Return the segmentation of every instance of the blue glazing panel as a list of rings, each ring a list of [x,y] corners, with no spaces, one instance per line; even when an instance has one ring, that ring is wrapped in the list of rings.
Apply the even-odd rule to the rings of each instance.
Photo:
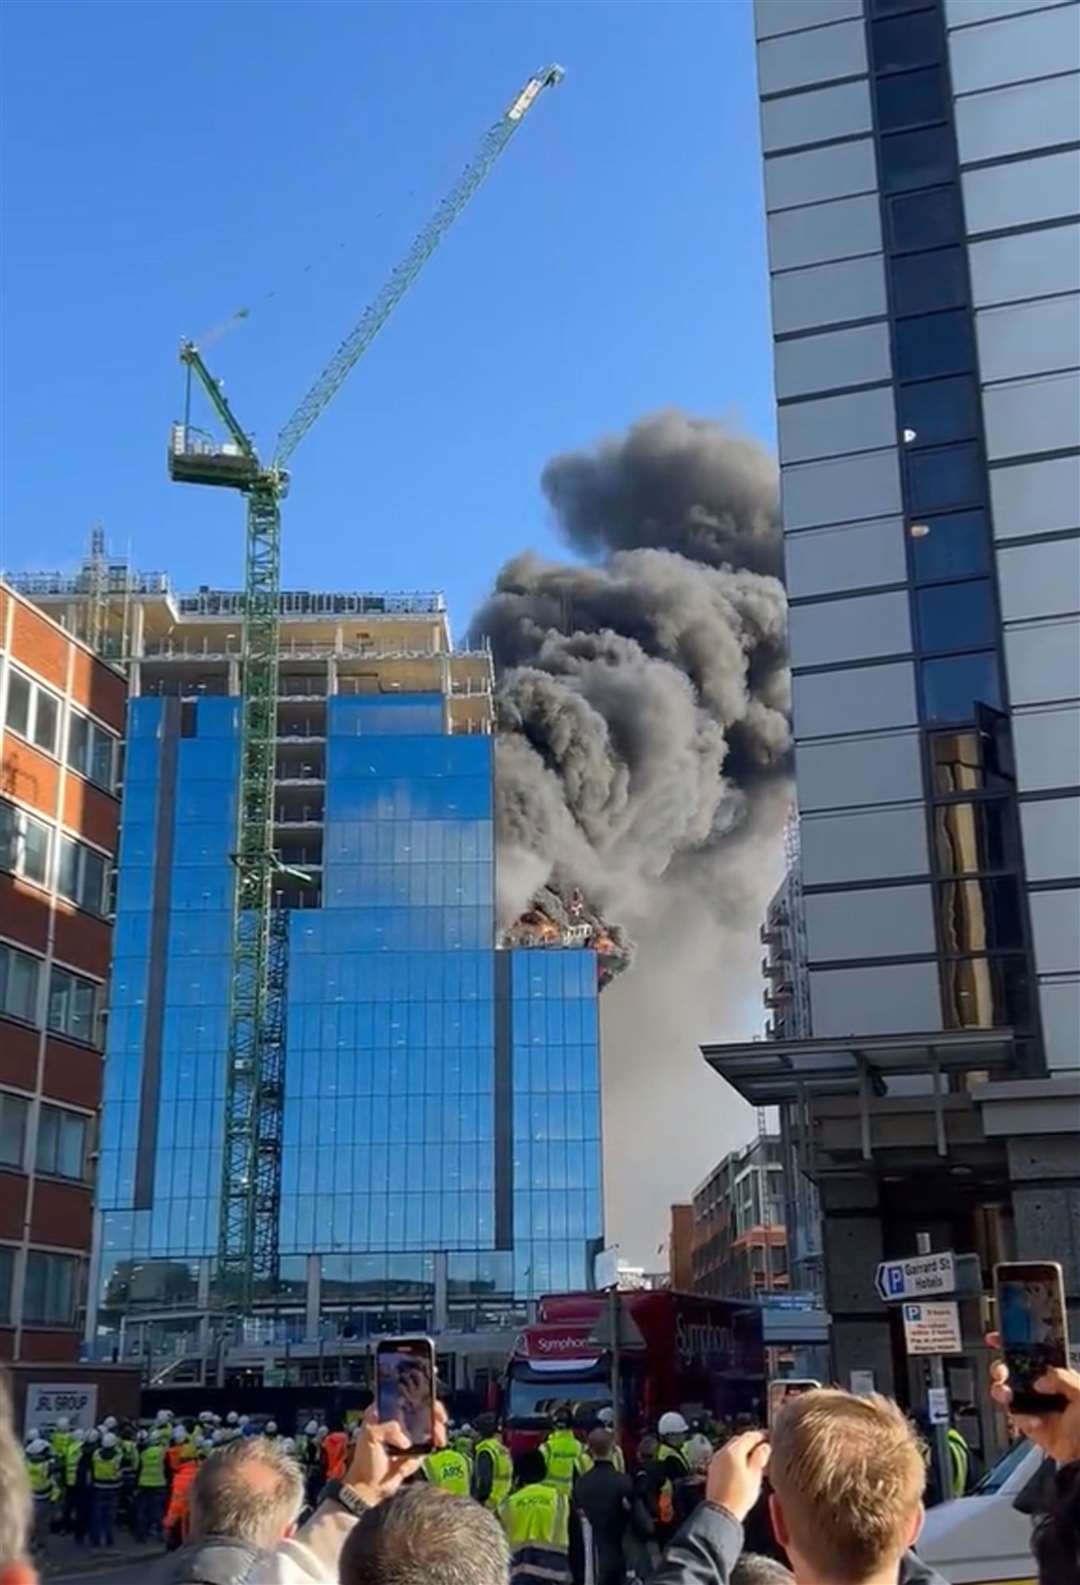
[[[396,694],[391,696],[335,697],[329,702],[329,730],[331,735],[371,737],[382,735],[441,735],[444,729],[442,695],[424,694]]]
[[[602,1233],[597,963],[591,951],[552,949],[514,950],[511,965],[512,1023],[515,1290],[519,1297],[589,1285],[592,1276],[586,1271],[586,1244]]]

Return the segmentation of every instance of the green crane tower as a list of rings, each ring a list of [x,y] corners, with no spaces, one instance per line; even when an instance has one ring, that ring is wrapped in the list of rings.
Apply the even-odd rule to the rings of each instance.
[[[563,69],[553,64],[532,76],[483,138],[476,153],[281,430],[270,463],[263,463],[193,342],[183,341],[179,353],[187,371],[185,418],[172,427],[168,463],[172,480],[235,489],[247,497],[246,567],[241,660],[241,750],[235,891],[218,1257],[220,1290],[227,1305],[249,1313],[255,1296],[269,1295],[277,1267],[284,1073],[287,920],[283,910],[273,908],[273,877],[283,869],[272,844],[280,591],[281,503],[288,490],[287,461],[367,349],[499,158],[542,91],[561,82]],[[190,424],[192,376],[205,391],[229,438],[220,443]]]

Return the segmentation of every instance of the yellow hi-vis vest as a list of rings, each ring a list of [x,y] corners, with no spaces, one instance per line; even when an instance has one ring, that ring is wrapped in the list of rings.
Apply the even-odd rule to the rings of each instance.
[[[465,1497],[469,1496],[471,1475],[469,1462],[462,1454],[449,1447],[432,1453],[424,1460],[424,1470],[427,1480],[432,1484],[438,1486],[454,1495]]]
[[[54,1493],[54,1484],[51,1459],[46,1455],[39,1456],[29,1456],[25,1459],[31,1491],[35,1499],[50,1499]]]
[[[69,1443],[66,1450],[64,1460],[64,1468],[65,1484],[69,1489],[75,1486],[78,1467],[81,1459],[84,1445],[81,1441],[73,1438]]]
[[[548,1483],[538,1483],[521,1488],[507,1499],[502,1510],[503,1521],[512,1553],[532,1546],[567,1552],[569,1545],[569,1502],[567,1497]]]
[[[568,1495],[572,1488],[574,1478],[582,1469],[583,1447],[570,1429],[555,1429],[541,1446],[540,1450],[544,1458],[547,1472],[546,1481],[558,1490]]]
[[[476,1460],[478,1464],[481,1453],[487,1454],[492,1460],[493,1470],[491,1490],[484,1504],[489,1508],[497,1510],[510,1494],[513,1477],[513,1465],[509,1451],[499,1437],[495,1436],[481,1441],[476,1448]]]
[[[144,1447],[140,1456],[137,1483],[139,1488],[164,1489],[167,1483],[165,1464],[165,1449],[161,1444],[151,1442]]]
[[[97,1451],[93,1454],[92,1465],[93,1482],[96,1489],[101,1490],[117,1489],[121,1484],[122,1462],[122,1454],[118,1448],[110,1452]]]

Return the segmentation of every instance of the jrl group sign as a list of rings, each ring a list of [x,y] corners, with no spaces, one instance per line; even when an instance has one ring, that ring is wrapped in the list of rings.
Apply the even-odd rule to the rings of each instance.
[[[97,1384],[66,1383],[30,1383],[26,1389],[25,1431],[35,1428],[45,1432],[54,1428],[61,1416],[67,1416],[71,1428],[91,1429],[97,1421]]]

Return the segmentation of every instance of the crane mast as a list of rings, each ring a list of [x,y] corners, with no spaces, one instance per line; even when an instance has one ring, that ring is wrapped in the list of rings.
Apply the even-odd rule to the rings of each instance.
[[[174,481],[235,488],[248,497],[241,659],[241,742],[223,1152],[218,1251],[219,1280],[225,1304],[249,1313],[255,1297],[271,1297],[277,1273],[285,1055],[285,1014],[288,930],[286,910],[273,908],[273,879],[283,868],[274,848],[274,803],[280,604],[281,504],[290,483],[284,464],[340,388],[502,154],[543,90],[562,81],[563,69],[554,64],[531,77],[484,136],[474,156],[283,427],[269,465],[264,464],[193,342],[182,341],[179,355],[187,370],[185,418],[173,426],[168,459]],[[190,424],[192,380],[200,384],[230,440],[219,444]]]

